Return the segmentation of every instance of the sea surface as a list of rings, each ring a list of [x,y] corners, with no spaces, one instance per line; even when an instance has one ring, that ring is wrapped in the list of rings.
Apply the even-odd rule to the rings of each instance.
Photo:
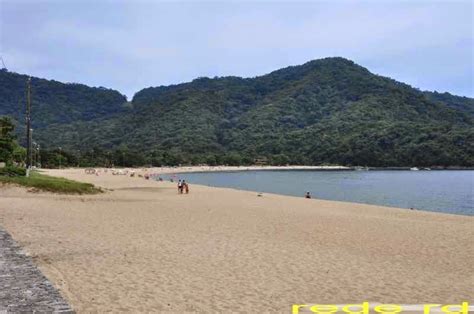
[[[310,192],[313,198],[381,205],[404,208],[413,208],[423,210],[465,215],[474,215],[474,171],[467,170],[461,171],[442,170],[422,171],[306,171],[283,170],[279,171],[249,171],[227,172],[189,173],[176,175],[181,179],[185,179],[191,184],[197,184],[209,186],[234,188],[236,189],[303,197],[306,191]]]

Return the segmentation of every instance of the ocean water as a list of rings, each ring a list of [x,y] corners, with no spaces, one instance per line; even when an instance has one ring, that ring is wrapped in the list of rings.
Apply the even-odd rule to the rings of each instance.
[[[303,171],[283,170],[281,171],[251,171],[229,172],[189,173],[176,175],[181,179],[185,179],[191,184],[197,184],[209,186],[222,187],[303,197],[308,190],[314,198],[390,206],[404,208],[409,208],[465,215],[474,215],[474,171],[340,171]]]

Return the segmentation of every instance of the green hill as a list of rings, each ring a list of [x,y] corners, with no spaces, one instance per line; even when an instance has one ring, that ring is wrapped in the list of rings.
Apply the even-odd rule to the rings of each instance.
[[[67,84],[55,81],[31,77],[32,104],[32,119],[34,128],[46,128],[55,123],[65,124],[73,122],[84,121],[88,121],[100,118],[104,118],[124,110],[123,105],[127,101],[125,96],[116,91],[108,89],[102,87],[96,88],[89,87],[85,85],[72,83]],[[23,122],[24,118],[26,102],[26,84],[28,76],[10,72],[4,70],[0,70],[0,114],[10,116],[16,120]]]
[[[372,73],[351,61],[341,58],[327,58],[283,69],[255,78],[224,77],[218,78],[199,78],[191,82],[177,85],[146,88],[135,94],[129,107],[122,106],[125,100],[118,92],[54,82],[54,89],[48,91],[49,98],[42,101],[47,109],[46,120],[37,115],[39,129],[35,133],[36,139],[46,147],[54,148],[60,146],[72,152],[81,151],[85,158],[111,161],[116,164],[173,164],[186,162],[199,163],[251,163],[255,157],[266,157],[274,164],[296,163],[301,164],[334,164],[380,166],[474,166],[474,154],[473,99],[445,94],[422,92],[407,85]],[[61,109],[54,104],[64,98],[55,97],[62,89],[69,89],[70,101],[63,101]],[[80,112],[71,119],[64,118],[64,111],[76,109]],[[2,108],[6,102],[2,100],[0,114],[12,114]],[[16,89],[16,94],[24,93],[24,86]],[[0,88],[2,99],[5,89]]]

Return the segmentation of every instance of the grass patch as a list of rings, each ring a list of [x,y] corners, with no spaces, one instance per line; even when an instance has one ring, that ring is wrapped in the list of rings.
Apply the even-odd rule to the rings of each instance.
[[[0,176],[0,183],[10,184],[14,184],[27,187],[35,188],[39,190],[65,194],[93,194],[102,193],[101,189],[96,187],[92,184],[74,181],[63,178],[44,175],[33,171],[28,178],[18,176],[14,177]]]

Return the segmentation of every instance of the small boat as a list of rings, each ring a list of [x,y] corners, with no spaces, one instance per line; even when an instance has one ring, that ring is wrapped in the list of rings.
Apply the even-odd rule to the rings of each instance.
[[[430,171],[432,169],[430,168],[423,168],[423,170]]]
[[[415,167],[410,168],[411,171],[419,171],[419,168]]]

